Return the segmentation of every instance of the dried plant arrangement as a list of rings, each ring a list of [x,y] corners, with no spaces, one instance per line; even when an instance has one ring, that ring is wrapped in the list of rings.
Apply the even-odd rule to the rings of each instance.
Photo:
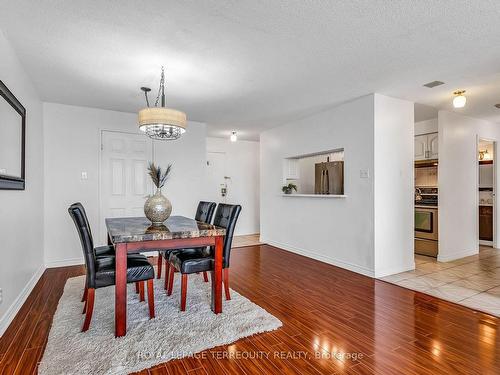
[[[154,162],[150,162],[148,168],[148,173],[152,180],[154,185],[158,188],[161,189],[165,184],[167,180],[172,168],[172,164],[169,164],[165,170],[163,170],[160,166],[156,166]]]

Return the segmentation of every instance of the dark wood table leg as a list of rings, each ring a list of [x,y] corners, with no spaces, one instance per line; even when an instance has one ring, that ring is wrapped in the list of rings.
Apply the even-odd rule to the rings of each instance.
[[[222,312],[222,270],[223,248],[223,236],[217,236],[215,239],[214,269],[212,273],[212,302],[211,306],[213,313],[217,314]]]
[[[116,272],[115,293],[115,337],[123,336],[126,334],[127,314],[127,247],[126,243],[118,243],[115,250],[116,254],[115,267]]]

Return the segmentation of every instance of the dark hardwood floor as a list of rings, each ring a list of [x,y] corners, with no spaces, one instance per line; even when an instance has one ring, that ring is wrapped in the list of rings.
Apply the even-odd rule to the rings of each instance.
[[[232,344],[200,353],[197,357],[172,361],[144,371],[139,374],[261,374],[265,373],[316,374],[500,374],[500,319],[381,281],[376,280],[269,246],[264,245],[235,249],[232,254],[231,275],[232,288],[279,318],[284,324],[280,330],[243,339]],[[5,374],[36,374],[36,366],[42,355],[47,339],[53,315],[67,279],[83,273],[83,267],[63,267],[46,271],[9,328],[0,340],[0,373]]]

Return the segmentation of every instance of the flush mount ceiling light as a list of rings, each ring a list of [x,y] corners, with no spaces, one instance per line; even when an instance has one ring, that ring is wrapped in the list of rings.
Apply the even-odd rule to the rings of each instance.
[[[453,93],[455,96],[453,100],[453,104],[454,108],[462,108],[464,107],[466,103],[465,90],[458,90]]]
[[[185,113],[177,110],[165,107],[165,93],[164,84],[165,82],[164,69],[162,66],[160,84],[154,107],[149,107],[148,93],[152,90],[147,87],[141,87],[141,90],[144,91],[147,107],[139,111],[138,116],[139,129],[147,134],[150,138],[158,140],[177,140],[186,130],[187,118]],[[161,107],[158,106],[160,99],[161,101]]]
[[[236,131],[232,131],[230,138],[231,142],[236,142],[237,140],[237,135]]]

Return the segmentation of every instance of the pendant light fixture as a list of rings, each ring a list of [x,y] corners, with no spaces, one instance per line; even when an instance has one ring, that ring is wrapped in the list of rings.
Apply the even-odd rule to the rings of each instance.
[[[139,111],[138,116],[139,129],[147,134],[150,138],[158,140],[177,140],[186,130],[187,118],[185,113],[177,110],[165,107],[165,83],[164,68],[162,66],[160,84],[154,107],[150,107],[149,104],[148,93],[152,90],[147,87],[141,87],[141,90],[144,91],[147,107]],[[158,105],[161,99],[161,106]]]
[[[231,142],[236,142],[237,140],[237,135],[236,131],[232,131],[230,138]]]
[[[465,90],[458,90],[453,93],[455,96],[453,100],[453,104],[454,108],[462,108],[464,107],[466,103]]]

